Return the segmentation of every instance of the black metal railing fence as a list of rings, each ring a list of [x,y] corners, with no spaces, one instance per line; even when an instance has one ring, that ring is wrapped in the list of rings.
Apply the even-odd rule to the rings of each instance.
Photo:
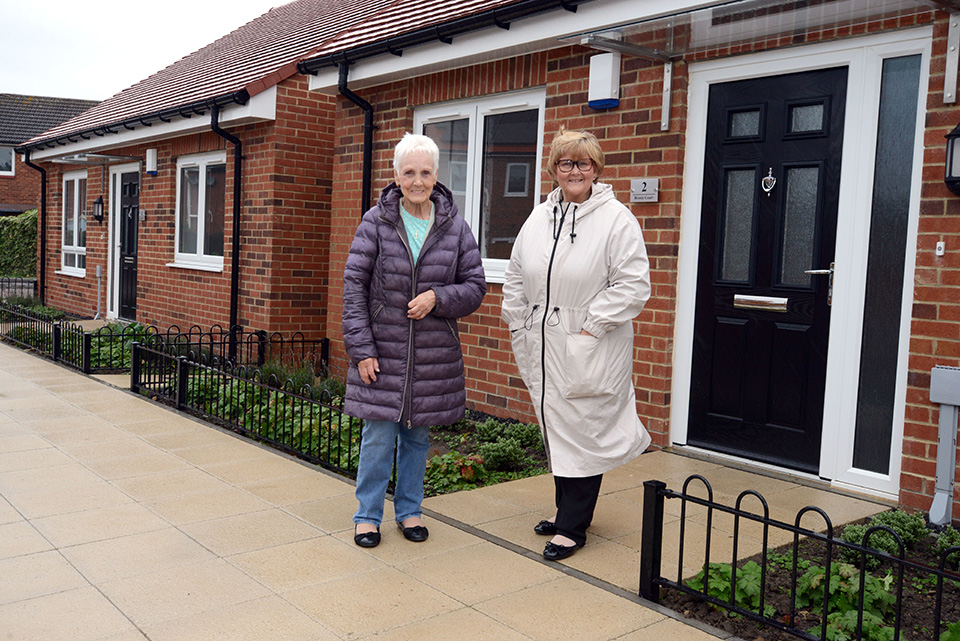
[[[195,359],[196,354],[174,354],[157,336],[150,336],[150,344],[133,343],[132,352],[131,390],[236,431],[348,477],[355,478],[358,464],[362,421],[343,413],[342,398],[335,398],[326,390],[315,390],[308,385],[295,390],[291,381],[281,381],[275,376],[264,382],[260,370],[219,360],[216,356]]]
[[[660,481],[644,482],[643,522],[641,538],[640,597],[659,603],[661,587],[674,589],[706,601],[714,605],[802,639],[823,641],[836,637],[828,631],[828,618],[837,611],[831,601],[831,591],[836,589],[833,566],[840,564],[834,553],[841,548],[854,551],[858,558],[859,597],[854,610],[856,614],[855,639],[865,638],[865,603],[868,587],[867,560],[872,557],[889,567],[884,583],[890,595],[893,641],[905,638],[902,633],[902,615],[906,570],[920,582],[936,582],[934,613],[927,629],[932,640],[940,641],[944,625],[941,616],[945,595],[945,581],[957,584],[960,574],[947,570],[948,559],[960,551],[960,547],[952,547],[942,552],[937,568],[921,565],[905,558],[905,546],[897,533],[885,526],[874,526],[867,529],[859,546],[834,536],[834,527],[828,515],[820,507],[809,506],[799,510],[793,524],[770,518],[767,500],[758,492],[749,489],[741,493],[732,507],[713,500],[713,491],[708,481],[700,475],[692,475],[685,480],[681,491],[670,490]],[[821,597],[816,598],[821,617],[818,634],[798,627],[798,589],[801,539],[813,540],[821,545],[824,568]],[[787,613],[772,613],[766,600],[768,577],[768,544],[771,527],[793,534],[789,605]],[[714,511],[733,516],[732,558],[729,567],[729,585],[723,586],[728,598],[720,598],[711,593],[711,541]],[[748,581],[737,576],[744,570],[738,558],[742,520],[759,524],[762,528],[762,550],[760,557],[759,585],[751,585],[751,592],[756,597],[752,607],[744,607],[738,597],[738,581]],[[688,503],[707,508],[701,583],[683,579]],[[680,500],[680,514],[677,576],[675,580],[661,575],[664,534],[664,504],[666,500]],[[893,536],[899,548],[899,555],[894,556],[870,547],[870,543],[880,532]],[[823,532],[800,525],[807,514],[814,514],[823,520]],[[762,515],[743,509],[742,503],[751,496],[762,505]],[[693,481],[700,481],[706,489],[707,498],[695,496],[688,491]],[[910,640],[917,641],[916,631],[911,630]],[[748,579],[755,583],[756,577]]]
[[[0,300],[15,299],[36,299],[38,294],[37,278],[0,277]]]

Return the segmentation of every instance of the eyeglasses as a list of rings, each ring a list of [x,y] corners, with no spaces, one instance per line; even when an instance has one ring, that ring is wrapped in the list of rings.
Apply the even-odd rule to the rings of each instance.
[[[593,160],[588,158],[575,161],[567,159],[559,160],[556,162],[556,166],[560,172],[565,173],[571,172],[575,166],[581,171],[589,171],[593,166]]]

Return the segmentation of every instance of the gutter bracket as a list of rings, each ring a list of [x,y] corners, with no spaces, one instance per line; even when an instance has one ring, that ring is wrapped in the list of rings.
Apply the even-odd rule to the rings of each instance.
[[[944,87],[943,102],[948,105],[957,102],[957,91],[958,69],[960,65],[960,13],[953,12],[949,14],[947,48],[945,66]]]

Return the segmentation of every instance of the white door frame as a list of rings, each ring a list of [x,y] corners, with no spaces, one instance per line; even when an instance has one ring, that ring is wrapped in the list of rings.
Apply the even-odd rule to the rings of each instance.
[[[683,445],[687,442],[700,229],[708,98],[710,84],[841,66],[849,67],[838,213],[834,294],[831,315],[819,476],[837,485],[895,499],[899,489],[913,287],[920,195],[924,127],[932,30],[931,26],[871,36],[803,46],[690,65],[687,126],[680,237],[670,438],[673,445]],[[881,69],[884,58],[922,54],[916,139],[901,314],[901,331],[889,474],[883,475],[853,468],[853,453],[874,169]]]
[[[109,220],[108,243],[107,282],[107,294],[106,317],[114,320],[118,318],[119,298],[119,238],[120,202],[119,183],[120,175],[126,173],[141,173],[141,162],[135,162],[110,166],[109,191]]]

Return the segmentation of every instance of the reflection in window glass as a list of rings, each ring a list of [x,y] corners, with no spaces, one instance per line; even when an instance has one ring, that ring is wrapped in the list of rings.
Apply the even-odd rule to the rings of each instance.
[[[438,146],[440,150],[438,181],[449,188],[460,211],[464,213],[467,182],[467,161],[469,133],[469,119],[462,119],[433,123],[424,125],[423,134],[431,138]]]
[[[194,254],[197,250],[199,187],[199,167],[183,167],[180,174],[179,233],[179,252]]]
[[[204,254],[210,256],[223,256],[224,229],[225,187],[226,165],[212,165],[207,167],[206,179],[205,202]]]
[[[818,198],[818,191],[820,171],[818,167],[789,168],[786,175],[786,200],[783,225],[781,255],[780,284],[810,287],[810,276],[803,272],[812,268]]]
[[[64,185],[64,216],[63,239],[64,246],[71,246],[75,245],[75,231],[76,181],[72,180],[67,180]]]
[[[819,104],[791,107],[790,124],[790,133],[796,133],[820,131],[824,130],[824,104]]]
[[[62,259],[62,266],[65,270],[72,271],[78,276],[85,267],[86,221],[86,211],[87,179],[85,170],[80,172],[70,172],[64,175],[63,180]]]
[[[760,118],[760,112],[757,108],[756,110],[733,112],[730,117],[730,126],[729,137],[752,137],[759,136]]]
[[[14,160],[13,153],[13,149],[9,147],[0,147],[0,173],[13,173],[13,164]]]
[[[753,226],[756,173],[753,169],[728,170],[726,177],[726,195],[723,214],[724,218],[723,226],[721,280],[747,282],[749,278],[750,259],[752,254]]]
[[[482,185],[480,204],[481,220],[479,235],[482,256],[489,258],[509,259],[513,243],[523,223],[535,204],[532,194],[522,197],[505,199],[501,196],[510,191],[508,183],[508,167],[512,165],[534,166],[538,161],[537,137],[539,113],[537,109],[519,111],[485,116],[483,120]]]

